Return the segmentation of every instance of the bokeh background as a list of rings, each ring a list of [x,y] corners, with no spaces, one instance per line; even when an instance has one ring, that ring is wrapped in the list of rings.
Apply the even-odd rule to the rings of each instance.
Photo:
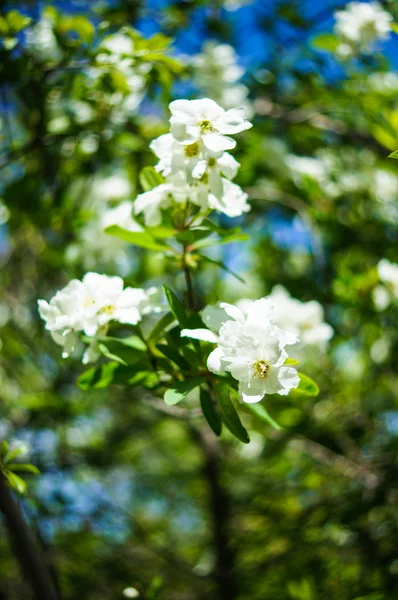
[[[381,280],[377,267],[381,259],[398,262],[398,164],[387,156],[398,147],[398,37],[394,32],[370,51],[343,58],[337,51],[333,13],[347,3],[305,0],[208,1],[85,1],[33,2],[14,0],[1,5],[0,95],[1,117],[0,150],[0,439],[27,445],[28,460],[39,467],[42,475],[28,478],[28,494],[19,500],[48,557],[64,600],[116,600],[128,597],[175,600],[217,599],[284,600],[391,600],[398,597],[398,520],[397,291]],[[84,368],[75,357],[64,361],[37,314],[37,298],[49,299],[62,285],[90,270],[123,276],[128,285],[170,284],[183,290],[181,275],[158,254],[134,248],[102,233],[107,224],[127,222],[135,195],[141,191],[137,175],[142,167],[156,162],[148,147],[152,139],[168,130],[168,102],[177,97],[211,97],[226,107],[244,104],[255,126],[239,138],[236,156],[242,165],[236,181],[250,194],[252,210],[244,219],[221,219],[225,227],[243,226],[250,242],[231,244],[211,253],[245,279],[245,284],[211,266],[195,274],[195,284],[203,302],[262,297],[281,284],[299,301],[318,300],[334,333],[327,352],[314,349],[304,357],[306,370],[322,389],[318,398],[276,399],[266,408],[284,428],[278,431],[245,416],[252,440],[247,447],[225,434],[214,452],[205,449],[192,434],[188,420],[156,410],[138,391],[119,388],[81,390],[75,382]],[[2,600],[30,598],[30,588],[19,570],[0,518],[0,588]],[[131,62],[124,64],[116,37],[125,26],[138,32]],[[215,568],[221,545],[225,549],[231,587],[222,590]],[[380,3],[398,20],[397,2]]]

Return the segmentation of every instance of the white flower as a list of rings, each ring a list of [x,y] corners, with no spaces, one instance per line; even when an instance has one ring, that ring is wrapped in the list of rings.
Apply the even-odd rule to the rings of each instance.
[[[91,360],[98,355],[98,346],[95,339],[95,335],[106,335],[110,321],[133,325],[137,324],[145,314],[159,310],[159,296],[155,287],[147,291],[141,289],[128,287],[123,290],[124,284],[120,277],[110,277],[106,275],[89,272],[84,276],[82,281],[73,280],[64,288],[56,293],[49,303],[43,300],[38,301],[40,317],[46,322],[46,329],[50,331],[54,341],[63,347],[63,357],[70,356],[74,350],[80,332],[93,338],[84,357],[84,362]]]
[[[377,40],[383,40],[389,38],[391,31],[392,15],[384,10],[378,2],[373,2],[367,3],[354,1],[347,4],[345,10],[335,12],[335,23],[334,30],[337,36],[342,39],[346,46],[356,48],[365,53],[371,52],[374,44]],[[348,49],[344,54],[349,55]]]
[[[392,263],[386,259],[382,259],[377,265],[377,269],[380,280],[389,288],[395,298],[398,298],[398,264]]]
[[[249,91],[247,87],[239,82],[245,71],[238,65],[238,57],[233,47],[227,44],[220,44],[214,41],[206,41],[203,46],[201,53],[190,58],[193,66],[193,80],[198,89],[202,91],[206,96],[214,100],[225,109],[235,108],[240,106],[244,107],[246,116],[249,117],[253,112],[248,100],[248,95]]]
[[[230,179],[234,178],[240,165],[230,153],[222,152],[212,152],[205,148],[199,141],[189,145],[185,145],[177,142],[171,134],[165,134],[156,139],[151,143],[150,147],[160,160],[155,169],[160,172],[166,177],[171,174],[175,174],[181,171],[184,172],[190,184],[196,181],[205,180],[208,184],[211,192],[218,196],[222,195],[222,191],[221,174]]]
[[[273,308],[268,299],[262,299],[251,304],[246,315],[237,307],[224,303],[204,309],[202,317],[206,325],[212,329],[214,333],[207,330],[183,330],[180,334],[184,337],[191,337],[217,343],[217,348],[210,353],[207,363],[208,369],[218,375],[228,371],[239,383],[239,394],[244,402],[258,402],[267,394],[287,395],[289,391],[299,385],[299,378],[295,367],[284,366],[288,356],[284,346],[297,343],[297,338],[272,324]]]
[[[169,107],[172,115],[170,119],[171,133],[176,140],[186,145],[190,145],[201,140],[207,149],[214,152],[219,152],[235,148],[236,142],[230,136],[250,128],[252,125],[245,119],[243,107],[226,111],[212,100],[205,98],[197,100],[177,100],[170,103]]]
[[[300,342],[297,348],[298,352],[298,357],[309,353],[315,347],[325,353],[327,345],[333,335],[333,328],[328,324],[324,322],[324,312],[322,307],[317,301],[303,302],[291,297],[288,292],[283,286],[278,285],[273,288],[271,293],[267,298],[273,307],[273,323],[285,331],[289,332],[298,337]],[[253,301],[249,300],[242,300],[237,305],[245,312],[249,310]]]

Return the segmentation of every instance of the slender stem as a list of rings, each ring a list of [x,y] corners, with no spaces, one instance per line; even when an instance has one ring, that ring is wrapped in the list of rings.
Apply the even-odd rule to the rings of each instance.
[[[50,573],[46,558],[41,549],[32,531],[23,515],[20,505],[15,499],[5,480],[4,476],[0,472],[0,510],[4,516],[6,524],[16,556],[20,564],[23,577],[29,577],[36,600],[61,600],[58,594]]]

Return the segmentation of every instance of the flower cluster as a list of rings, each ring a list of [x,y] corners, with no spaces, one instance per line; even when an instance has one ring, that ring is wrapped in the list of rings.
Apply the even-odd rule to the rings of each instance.
[[[242,108],[225,110],[212,100],[206,98],[198,100],[177,100],[170,103],[170,133],[160,136],[151,143],[151,148],[159,159],[156,169],[166,179],[163,183],[138,196],[135,202],[135,214],[143,213],[146,226],[158,226],[162,220],[161,210],[169,208],[174,204],[184,206],[190,203],[197,206],[202,215],[214,209],[231,217],[239,216],[250,209],[247,203],[247,196],[240,187],[231,181],[237,173],[240,164],[227,152],[236,146],[235,140],[230,136],[248,129],[252,126],[246,119]]]
[[[301,359],[305,357],[308,349],[316,349],[322,352],[326,351],[328,343],[333,335],[333,328],[328,324],[324,322],[324,310],[320,303],[314,300],[307,302],[302,302],[295,298],[291,297],[287,290],[281,285],[277,285],[273,289],[268,299],[273,306],[273,322],[282,329],[298,337],[299,342],[295,350],[296,357]],[[242,300],[238,302],[238,306],[246,315],[254,301],[252,300]]]
[[[227,44],[219,44],[214,41],[206,41],[203,46],[201,53],[192,57],[193,73],[193,79],[196,86],[207,95],[213,99],[225,109],[234,108],[240,106],[244,106],[247,117],[252,111],[248,99],[248,88],[240,82],[245,71],[238,64],[238,57],[233,47]]]
[[[377,285],[373,292],[373,299],[377,309],[381,311],[387,308],[391,303],[393,299],[398,300],[398,264],[390,262],[386,259],[383,259],[378,262],[377,269],[379,279],[382,283],[382,285]]]
[[[384,10],[378,2],[374,2],[366,3],[353,1],[348,4],[344,10],[336,11],[334,31],[338,37],[342,42],[338,48],[338,54],[343,57],[353,55],[357,50],[364,53],[371,53],[375,43],[379,40],[383,40],[388,38],[391,32],[392,15]]]
[[[160,311],[160,293],[155,287],[148,290],[128,287],[124,289],[123,280],[119,277],[110,277],[106,275],[89,272],[83,277],[82,281],[75,279],[71,281],[52,298],[48,304],[45,300],[38,300],[40,317],[46,322],[46,329],[50,331],[54,341],[63,347],[62,357],[69,357],[74,350],[80,333],[92,338],[83,356],[83,363],[90,362],[98,358],[98,347],[96,336],[102,336],[106,334],[111,321],[127,324],[135,325],[147,314]]]
[[[202,318],[208,329],[186,330],[181,331],[181,336],[217,343],[217,347],[210,353],[207,362],[208,369],[215,374],[230,373],[239,383],[239,394],[243,401],[249,403],[258,402],[267,394],[287,395],[291,389],[298,387],[300,380],[296,369],[286,363],[288,356],[286,346],[298,343],[297,335],[279,328],[274,321],[274,309],[272,300],[265,298],[251,302],[244,312],[237,307],[226,303],[205,307]]]

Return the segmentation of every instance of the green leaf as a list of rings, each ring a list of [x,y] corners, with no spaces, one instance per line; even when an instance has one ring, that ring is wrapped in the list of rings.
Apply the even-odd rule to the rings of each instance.
[[[109,359],[117,362],[125,366],[134,364],[141,360],[143,356],[143,352],[147,352],[147,348],[143,341],[135,336],[132,336],[128,338],[121,338],[105,337],[99,339],[99,348],[102,354]]]
[[[162,316],[162,317],[154,327],[149,335],[148,340],[149,342],[153,342],[157,341],[167,327],[172,324],[175,320],[175,315],[171,312],[169,312]]]
[[[391,158],[398,159],[398,150],[396,150],[391,153],[390,153],[388,157]]]
[[[221,245],[239,241],[245,241],[249,239],[249,236],[246,234],[238,233],[234,233],[234,234],[226,236],[220,239],[216,240],[201,240],[191,246],[194,249],[198,249],[217,245]]]
[[[292,366],[299,364],[299,361],[295,360],[297,359],[292,358],[288,357],[290,358],[287,358],[284,364],[284,365],[289,366],[289,365]]]
[[[0,445],[0,457],[4,457],[4,455],[8,452],[9,448],[9,447],[8,443],[4,440],[3,440]]]
[[[392,23],[391,25],[391,29],[396,33],[398,33],[398,23]]]
[[[142,170],[139,175],[139,180],[142,187],[145,191],[149,191],[165,182],[165,180],[161,174],[157,172],[154,168],[150,166],[145,166]]]
[[[315,397],[319,394],[319,388],[317,384],[308,376],[302,373],[298,372],[298,375],[300,379],[299,385],[296,389],[292,389],[288,395],[295,395]]]
[[[280,430],[281,426],[270,416],[268,412],[262,404],[256,403],[252,404],[248,403],[244,406],[252,413],[264,422],[270,425],[275,429]]]
[[[248,433],[241,423],[239,416],[230,397],[230,391],[228,385],[221,381],[217,381],[215,385],[217,398],[221,408],[223,420],[230,432],[241,441],[249,444],[250,440]]]
[[[176,229],[170,227],[162,226],[157,226],[155,227],[149,227],[145,228],[145,231],[154,238],[160,239],[164,239],[172,237],[174,237],[177,231]]]
[[[108,386],[112,383],[116,369],[119,367],[119,363],[115,362],[109,362],[98,366],[90,368],[80,375],[77,380],[77,385],[83,390],[87,390],[92,388],[97,389],[104,388]]]
[[[337,37],[330,33],[324,33],[315,37],[312,41],[312,46],[317,49],[332,52],[336,51],[340,43]]]
[[[126,230],[117,225],[111,225],[105,229],[105,233],[119,238],[136,246],[151,250],[163,252],[172,250],[169,246],[157,242],[146,232],[134,232]]]
[[[13,460],[19,456],[24,455],[26,450],[23,446],[19,446],[21,447],[16,447],[11,450],[4,456],[3,460],[4,464],[8,464],[11,460]]]
[[[122,358],[111,352],[109,350],[105,345],[100,343],[98,347],[101,352],[105,357],[109,359],[125,366],[127,366],[128,363],[123,360]]]
[[[213,401],[208,391],[201,386],[200,393],[200,402],[203,414],[210,427],[217,436],[221,436],[222,426],[222,421],[220,415],[217,411],[213,403]]]
[[[92,22],[86,18],[82,16],[78,15],[72,15],[74,16],[63,17],[61,21],[58,23],[56,28],[59,33],[67,34],[68,33],[73,32],[77,34],[83,42],[87,43],[91,42],[94,36],[95,32],[95,28]]]
[[[202,227],[194,228],[179,232],[176,236],[176,240],[180,243],[187,245],[190,245],[204,238],[209,236],[212,232],[208,228]]]
[[[177,404],[184,399],[187,394],[197,387],[203,382],[203,378],[193,378],[193,379],[180,382],[176,383],[172,389],[168,389],[165,393],[164,398],[165,403],[170,406]]]
[[[39,469],[35,466],[31,464],[19,463],[11,463],[7,464],[7,469],[13,472],[17,471],[24,472],[28,472],[37,475],[41,474],[40,473]]]
[[[6,14],[5,18],[8,24],[9,28],[13,33],[17,33],[28,26],[31,23],[32,19],[26,16],[15,10],[12,10]]]
[[[245,284],[245,280],[235,273],[224,263],[220,261],[216,260],[204,255],[203,256],[202,254],[201,259],[208,263],[213,264],[219,267],[227,272],[237,279],[239,281],[244,284]]]
[[[27,489],[27,485],[25,481],[20,477],[14,473],[8,470],[4,470],[3,473],[4,475],[7,479],[11,487],[19,493],[21,494],[25,494]]]
[[[173,291],[167,286],[163,285],[164,292],[168,303],[170,307],[172,312],[182,328],[189,328],[189,320],[187,316],[184,308],[181,302]]]
[[[190,366],[188,362],[181,356],[177,350],[169,345],[163,344],[159,344],[155,346],[161,353],[178,366],[183,370],[186,371],[190,370]]]

